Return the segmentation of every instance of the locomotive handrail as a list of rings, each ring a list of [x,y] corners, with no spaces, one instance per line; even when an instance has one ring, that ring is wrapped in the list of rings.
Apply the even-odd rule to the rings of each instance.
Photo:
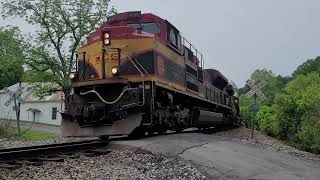
[[[121,52],[122,54],[126,55],[129,59],[130,61],[134,61],[132,59],[136,60],[136,62],[145,73],[146,74],[150,77],[152,76],[146,71],[146,70],[139,62],[134,56],[133,58],[128,55],[128,54]],[[139,71],[139,72],[143,74],[138,67],[136,67]]]
[[[142,83],[143,97],[143,101],[141,105],[139,106],[144,106],[145,102],[145,88],[144,79],[144,75],[140,69],[139,69],[130,56],[127,55],[127,56],[131,62],[140,73],[142,77]]]
[[[140,63],[138,60],[139,59],[136,59],[135,57],[133,58],[136,62],[141,68],[145,73],[146,74],[150,77],[152,76],[147,72],[147,71]]]
[[[152,106],[154,109],[154,92],[153,94],[154,90],[153,87],[154,89],[154,83],[155,82],[151,81],[152,96]],[[151,76],[143,66],[139,63],[138,58],[137,60],[134,56],[134,58],[139,66],[140,66],[149,77],[151,77]]]
[[[106,101],[97,91],[93,90],[92,90],[85,92],[80,92],[80,95],[86,95],[92,93],[96,94],[100,99],[100,100],[106,104],[112,105],[113,104],[120,100],[124,93],[128,91],[138,89],[136,88],[128,88],[124,89],[118,97],[119,98],[117,98],[113,101],[109,102],[111,101]]]
[[[86,95],[91,93],[96,94],[103,103],[110,105],[114,104],[120,100],[124,94],[126,92],[131,90],[135,90],[139,88],[125,88],[120,94],[114,101],[108,101],[103,98],[99,93],[100,92],[94,91],[96,90],[92,90],[85,92],[80,92],[80,95]],[[139,106],[143,106],[145,103],[145,94],[144,77],[145,76],[144,74],[136,64],[130,56],[125,53],[122,52],[122,54],[124,54],[128,57],[131,62],[140,73],[142,77],[143,95],[143,100],[142,104],[139,104]],[[150,76],[147,72],[138,61],[137,62],[141,68],[145,71],[148,76]]]
[[[128,58],[130,61],[134,66],[140,73],[142,77],[142,84],[143,88],[142,86],[143,94],[143,100],[142,104],[138,105],[140,106],[144,106],[145,102],[145,90],[144,77],[145,75],[144,74],[139,68],[133,60],[129,55],[121,51],[121,53],[128,57]],[[139,64],[142,68],[145,72],[145,69],[140,65],[142,64]],[[149,73],[148,75],[150,76]]]

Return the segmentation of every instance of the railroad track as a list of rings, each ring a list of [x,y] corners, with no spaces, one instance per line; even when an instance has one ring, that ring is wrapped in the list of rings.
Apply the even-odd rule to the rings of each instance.
[[[62,162],[68,158],[77,158],[81,156],[79,155],[94,156],[101,155],[109,153],[111,150],[105,148],[109,141],[115,141],[128,140],[127,137],[118,138],[120,137],[114,137],[116,138],[111,138],[107,141],[103,140],[89,140],[72,142],[64,143],[35,146],[16,148],[4,149],[0,149],[0,168],[18,168],[25,164],[34,165],[40,165],[46,161],[51,161]],[[227,130],[232,128],[219,127],[221,128],[211,128],[200,130],[195,130],[180,132],[183,133],[195,133],[195,132],[207,134],[211,134],[213,133]],[[174,134],[177,132],[167,132],[167,135]],[[152,135],[146,137],[159,136],[157,135]]]
[[[46,161],[54,161],[63,162],[67,158],[78,158],[81,154],[89,156],[93,156],[106,154],[111,151],[105,148],[109,141],[95,140],[87,140],[85,141],[69,142],[67,143],[53,144],[37,146],[24,147],[18,148],[4,149],[0,149],[0,168],[18,168],[24,165],[32,164],[34,165],[41,164]]]

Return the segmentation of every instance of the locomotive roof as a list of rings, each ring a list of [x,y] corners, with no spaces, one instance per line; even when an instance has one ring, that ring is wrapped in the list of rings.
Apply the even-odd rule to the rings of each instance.
[[[141,22],[164,22],[165,20],[156,15],[155,15],[151,13],[146,13],[142,14],[141,11],[129,11],[131,12],[126,12],[117,14],[109,17],[106,22],[104,22],[101,26],[101,28],[107,27],[109,25],[121,25],[121,22],[124,21],[128,22],[132,21],[133,22],[137,22],[137,20]]]
[[[228,80],[222,73],[215,69],[205,69],[206,72],[211,76],[213,84],[214,85],[220,89],[224,89],[228,84]]]

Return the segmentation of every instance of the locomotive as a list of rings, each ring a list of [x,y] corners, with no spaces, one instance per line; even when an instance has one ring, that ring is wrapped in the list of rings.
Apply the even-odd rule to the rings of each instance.
[[[96,31],[89,34],[86,43],[78,49],[77,56],[76,71],[70,74],[72,89],[66,101],[65,110],[62,114],[62,131],[64,136],[88,136],[107,137],[111,135],[127,135],[133,137],[142,137],[147,134],[151,135],[155,133],[162,134],[169,130],[179,132],[191,127],[201,128],[228,126],[236,126],[240,124],[239,109],[239,99],[235,97],[233,88],[219,71],[214,69],[204,69],[204,57],[188,40],[183,37],[178,29],[168,21],[150,13],[143,14],[138,11],[117,14],[108,18]]]

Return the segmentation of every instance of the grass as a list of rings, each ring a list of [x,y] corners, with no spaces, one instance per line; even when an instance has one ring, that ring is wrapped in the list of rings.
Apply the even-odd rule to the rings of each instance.
[[[17,128],[14,128],[10,127],[6,129],[5,133],[1,134],[0,133],[0,138],[2,137],[12,139],[16,139],[26,141],[39,141],[46,140],[50,139],[57,138],[61,137],[61,135],[49,133],[47,132],[37,131],[31,130],[31,129],[24,133],[23,132],[25,131],[25,129],[21,129],[22,135],[20,136],[18,136],[18,132]],[[1,132],[1,127],[0,130]]]
[[[43,125],[55,127],[62,127],[59,125],[50,124],[39,122],[35,122],[35,124]],[[20,121],[20,122],[28,124],[32,124],[34,122],[26,121]]]
[[[38,131],[28,130],[27,132],[23,134],[19,137],[18,138],[23,140],[32,141],[37,141],[46,140],[56,138],[58,138],[62,136],[60,135],[44,132]]]
[[[1,120],[0,123],[0,138],[10,138],[14,136],[14,132],[11,130],[10,126],[10,122],[7,120]]]
[[[25,130],[27,129],[21,129],[22,136],[18,136],[18,131],[16,127],[14,127],[10,126],[10,120],[0,120],[0,138],[4,138],[15,139],[30,141],[38,141],[56,138],[61,137],[61,135],[54,134],[41,131],[35,131],[31,129],[27,131]]]
[[[60,127],[60,125],[49,124],[40,122],[36,122],[28,121],[20,120],[21,123],[28,124],[34,124],[32,123],[36,124],[49,126],[54,127]],[[15,124],[16,122],[16,120],[10,120],[13,121]],[[5,120],[1,120],[0,118],[0,121],[7,121]]]

